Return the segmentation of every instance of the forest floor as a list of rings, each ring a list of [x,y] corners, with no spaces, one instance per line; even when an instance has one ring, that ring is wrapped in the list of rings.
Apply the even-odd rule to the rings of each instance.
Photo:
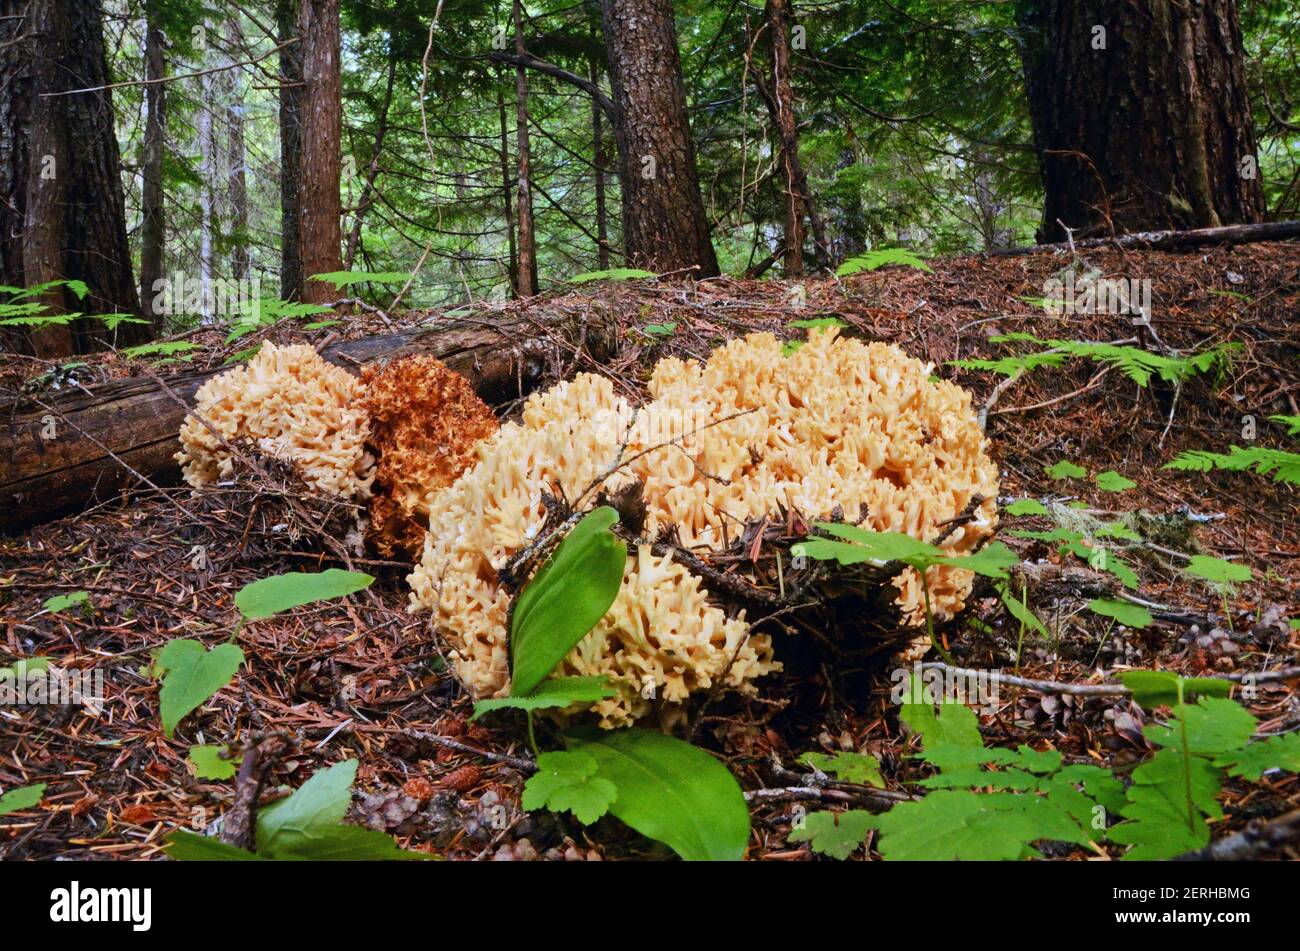
[[[151,652],[173,637],[227,640],[238,621],[232,598],[242,585],[271,573],[327,565],[307,534],[295,541],[248,532],[244,510],[197,502],[185,488],[140,492],[0,541],[0,665],[32,655],[106,671],[103,710],[50,706],[0,708],[0,788],[49,783],[40,807],[0,818],[0,853],[9,858],[158,858],[170,829],[206,826],[233,802],[234,782],[197,780],[185,761],[191,743],[221,743],[254,731],[284,731],[293,747],[273,768],[269,785],[298,786],[313,770],[348,756],[360,759],[353,820],[391,832],[408,847],[464,859],[660,857],[668,854],[610,818],[586,828],[570,818],[517,810],[527,749],[519,723],[507,716],[469,724],[470,701],[443,662],[441,641],[424,616],[407,613],[406,565],[374,558],[354,561],[379,579],[365,593],[251,623],[238,636],[249,661],[235,680],[166,740],[159,727],[157,683],[145,674]],[[1081,608],[1089,595],[1058,588],[1031,591],[1031,604],[1050,632],[1025,643],[1019,666],[1022,676],[1067,684],[1101,683],[1117,669],[1158,667],[1189,674],[1261,671],[1297,663],[1300,634],[1286,623],[1300,613],[1300,493],[1255,474],[1162,470],[1179,451],[1241,445],[1245,415],[1257,420],[1257,445],[1297,448],[1268,415],[1300,415],[1300,243],[1275,243],[1181,253],[1089,251],[1085,258],[1105,273],[1151,279],[1157,344],[1185,351],[1233,340],[1243,346],[1220,379],[1197,375],[1179,393],[1157,380],[1146,388],[1083,358],[1032,371],[999,392],[988,413],[988,436],[1002,475],[1001,497],[1082,501],[1085,514],[1146,512],[1155,530],[1124,551],[1158,620],[1146,630],[1119,629]],[[798,340],[792,320],[837,316],[858,336],[894,343],[973,391],[975,407],[986,406],[1002,376],[944,365],[955,358],[996,358],[1012,351],[988,338],[1021,330],[1046,338],[1119,342],[1142,334],[1126,315],[1050,318],[1032,300],[1068,257],[1037,255],[936,260],[933,273],[901,268],[802,282],[804,300],[789,282],[718,280],[695,285],[605,284],[519,303],[473,305],[468,319],[489,322],[502,313],[612,318],[620,329],[617,356],[600,367],[560,353],[554,374],[597,369],[634,388],[656,359],[671,353],[701,357],[721,341],[757,329]],[[725,760],[747,791],[804,786],[803,752],[848,749],[879,755],[889,791],[900,792],[923,770],[890,702],[886,660],[851,666],[827,647],[768,679],[757,698],[721,697],[695,726],[695,740]],[[1071,760],[1123,767],[1147,753],[1142,710],[1125,698],[1003,688],[997,714],[980,719],[987,745],[1057,748]],[[158,371],[216,365],[260,339],[315,343],[425,322],[439,315],[359,313],[340,326],[307,332],[287,323],[228,345],[220,331],[194,331],[192,359]],[[1016,669],[1018,628],[996,597],[986,597],[942,631],[960,666]],[[1290,774],[1253,783],[1230,781],[1215,838],[1300,807],[1300,779]],[[750,859],[809,860],[808,844],[789,842],[793,800],[776,792],[754,797]],[[1222,598],[1181,574],[1179,554],[1206,553],[1251,565],[1255,579]],[[1265,734],[1300,730],[1300,703],[1293,683],[1263,685],[1247,704]],[[1125,492],[1103,492],[1089,479],[1053,480],[1044,469],[1066,458],[1094,474],[1113,469],[1137,484]],[[88,359],[81,378],[88,383],[129,375],[130,363],[111,354]],[[870,790],[836,782],[815,795],[827,805],[872,803]],[[1059,564],[1054,547],[1002,534],[1028,562]],[[88,610],[48,613],[42,602],[73,591],[89,592]],[[4,358],[0,373],[11,384],[45,370],[22,358]],[[1118,846],[1053,848],[1053,858],[1119,857]],[[1003,528],[1051,528],[1047,518],[1003,516]],[[488,819],[503,804],[510,819],[503,829]],[[205,567],[192,564],[196,544],[209,552]],[[1266,855],[1300,858],[1295,843]]]

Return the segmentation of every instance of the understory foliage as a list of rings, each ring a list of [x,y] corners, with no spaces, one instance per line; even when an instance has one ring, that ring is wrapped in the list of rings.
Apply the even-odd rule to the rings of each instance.
[[[1300,771],[1300,734],[1253,739],[1256,721],[1247,710],[1226,697],[1231,683],[1214,678],[1187,679],[1165,672],[1134,671],[1123,676],[1136,701],[1148,709],[1169,707],[1166,723],[1150,723],[1143,733],[1157,751],[1127,777],[1092,763],[1066,763],[1060,751],[1020,746],[1014,750],[984,747],[976,715],[961,703],[940,701],[937,714],[933,695],[915,679],[898,715],[923,746],[913,758],[935,769],[913,785],[930,793],[877,814],[862,810],[812,813],[791,835],[793,841],[809,841],[815,852],[843,859],[861,847],[868,832],[878,832],[877,849],[886,860],[1011,860],[1042,856],[1036,845],[1054,841],[1091,849],[1104,840],[1131,847],[1125,859],[1164,859],[1206,846],[1210,838],[1209,822],[1224,817],[1217,798],[1227,777],[1256,781],[1266,770]]]

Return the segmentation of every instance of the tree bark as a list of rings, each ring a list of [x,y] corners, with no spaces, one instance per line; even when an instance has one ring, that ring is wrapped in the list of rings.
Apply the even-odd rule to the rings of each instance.
[[[499,121],[499,151],[503,212],[508,248],[508,277],[512,294],[518,296],[518,262],[512,198],[513,180],[510,171],[508,127],[504,94],[498,84],[497,101]]]
[[[33,398],[16,394],[0,403],[5,426],[0,429],[0,496],[14,502],[0,507],[0,531],[14,531],[112,496],[122,488],[141,485],[126,465],[158,484],[175,483],[179,471],[172,455],[180,448],[177,432],[198,388],[206,380],[229,368],[218,366],[169,378],[165,389],[151,377],[128,378],[94,387],[89,394],[75,391]],[[488,327],[481,322],[407,331],[337,343],[321,351],[325,358],[354,372],[357,365],[417,353],[432,354],[469,379],[483,400],[501,403],[515,399],[541,384],[550,349],[558,336],[584,348],[595,360],[607,360],[618,336],[599,323],[588,323],[577,336],[574,328],[552,323],[539,328],[536,320],[517,319]],[[55,417],[53,438],[42,438],[49,433],[46,417]]]
[[[604,145],[603,110],[598,100],[592,96],[593,163],[594,169],[594,187],[598,265],[598,270],[607,270],[610,266],[608,227],[608,217],[606,203],[605,167],[607,160]],[[599,73],[597,63],[593,60],[590,65],[589,76],[593,86],[598,85]]]
[[[602,0],[602,22],[616,114],[625,255],[631,266],[663,272],[693,269],[695,277],[716,276],[719,271],[699,186],[671,0]]]
[[[214,120],[215,102],[214,87],[216,81],[212,73],[200,77],[200,98],[196,120],[196,131],[200,155],[199,178],[199,278],[202,289],[201,319],[205,323],[211,322],[215,316],[213,305],[213,281],[216,275],[215,240],[218,218],[215,183],[217,172],[217,138]],[[205,22],[204,30],[210,26]]]
[[[228,135],[227,148],[227,181],[232,245],[231,272],[234,278],[241,281],[247,278],[250,264],[246,172],[247,157],[245,139],[244,105],[242,95],[238,95],[238,79],[236,71],[231,70],[224,74],[228,80],[224,87],[227,98],[225,105]],[[243,37],[238,14],[232,12],[227,18],[226,39],[232,61],[236,52],[243,47]]]
[[[0,143],[1,182],[0,207],[4,207],[3,269],[7,283],[28,286],[58,279],[83,281],[88,289],[84,299],[61,287],[42,297],[51,312],[74,310],[89,314],[126,313],[139,317],[141,310],[127,241],[120,161],[101,20],[100,0],[50,0],[28,3],[7,0],[0,9],[6,29],[0,71],[6,82],[0,93],[0,106],[6,120]],[[24,344],[39,356],[55,359],[92,346],[102,338],[130,344],[150,338],[151,327],[126,324],[107,336],[102,324],[84,319],[73,326],[54,326],[32,333]]]
[[[1046,197],[1039,242],[1065,239],[1067,227],[1082,236],[1143,230],[1207,227],[1261,221],[1264,207],[1244,71],[1244,54],[1236,0],[1019,0],[1025,84]]]
[[[299,226],[303,276],[303,299],[310,303],[326,303],[336,297],[336,290],[330,282],[310,280],[313,275],[341,270],[341,204],[340,195],[342,114],[341,95],[339,0],[302,0],[299,23],[300,42],[303,46],[303,77],[301,181]]]
[[[516,293],[523,298],[538,294],[538,283],[535,235],[531,189],[531,169],[528,120],[528,85],[526,69],[522,66],[516,66],[516,114],[517,196],[518,248]],[[525,56],[525,46],[523,42],[521,0],[513,0],[512,9],[515,51],[517,56]]]
[[[22,255],[22,285],[31,286],[66,277],[62,252],[65,196],[72,172],[66,139],[64,102],[46,94],[67,88],[60,79],[61,65],[68,60],[69,25],[62,2],[53,2],[29,6],[28,27],[32,48],[30,62],[32,82],[28,131],[30,162],[25,188]],[[31,331],[30,344],[36,357],[48,358],[67,356],[75,352],[73,326],[65,324]],[[40,297],[51,313],[63,312],[64,292],[56,289]]]
[[[165,142],[165,82],[164,38],[160,20],[160,0],[146,0],[145,73],[149,83],[144,89],[146,121],[140,159],[142,172],[141,209],[140,299],[156,333],[164,330],[165,315],[154,309],[151,303],[158,291],[154,285],[164,277],[165,227],[166,221],[163,182],[163,165]]]
[[[281,250],[280,295],[284,300],[303,300],[303,278],[300,235],[300,181],[302,158],[301,120],[302,100],[302,41],[283,47],[279,55],[280,85],[279,98],[280,176],[281,213]],[[277,39],[282,45],[298,35],[295,0],[277,0]]]
[[[770,109],[772,120],[781,141],[780,156],[784,179],[784,206],[785,212],[784,237],[785,251],[783,268],[786,278],[803,276],[804,209],[795,169],[798,160],[797,129],[794,112],[794,97],[791,77],[789,25],[790,13],[788,0],[767,0],[765,7],[771,62],[771,82]]]

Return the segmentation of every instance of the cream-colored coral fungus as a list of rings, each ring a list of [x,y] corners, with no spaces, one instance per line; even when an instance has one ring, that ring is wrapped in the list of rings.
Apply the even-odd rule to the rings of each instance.
[[[390,557],[396,549],[417,555],[422,548],[432,498],[477,459],[473,447],[498,429],[497,419],[477,395],[467,379],[429,355],[403,357],[377,368],[368,366],[361,377],[365,386],[365,406],[370,418],[371,442],[379,451],[374,493],[369,505],[372,540],[380,553]]]
[[[328,495],[357,500],[368,498],[374,476],[373,460],[364,447],[369,433],[367,413],[361,402],[363,383],[345,370],[327,363],[310,345],[277,346],[268,342],[246,364],[207,380],[197,392],[195,409],[185,418],[179,434],[183,449],[176,455],[188,484],[198,487],[233,474],[233,453],[222,445],[245,439],[266,455],[292,463],[308,487]]]
[[[988,500],[942,543],[950,553],[968,552],[994,531],[997,478],[966,392],[948,382],[930,382],[931,368],[890,345],[841,338],[833,328],[819,333],[788,357],[772,334],[754,334],[722,346],[703,365],[671,358],[659,362],[650,381],[651,402],[634,410],[606,379],[585,374],[528,400],[520,423],[510,423],[477,447],[478,463],[433,499],[422,561],[410,577],[413,605],[428,608],[453,639],[455,668],[475,696],[502,695],[509,687],[507,622],[510,596],[496,574],[511,556],[535,539],[545,520],[544,492],[591,505],[590,486],[603,477],[609,490],[639,479],[644,485],[648,539],[673,526],[683,547],[719,551],[751,520],[790,506],[811,520],[839,510],[869,529],[901,531],[932,542],[977,493]],[[556,675],[608,674],[621,696],[593,705],[604,726],[616,726],[649,712],[653,700],[675,705],[718,682],[748,692],[755,678],[779,668],[766,635],[751,634],[742,614],[732,618],[708,600],[699,580],[681,565],[642,544],[630,553],[620,594],[608,614],[563,662]],[[936,613],[958,611],[971,588],[971,573],[940,565],[927,574]],[[919,579],[906,572],[897,579],[899,608],[914,622],[922,619]]]

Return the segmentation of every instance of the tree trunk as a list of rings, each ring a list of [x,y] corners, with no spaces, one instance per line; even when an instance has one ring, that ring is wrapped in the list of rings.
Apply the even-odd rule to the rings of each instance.
[[[516,293],[523,298],[538,294],[538,282],[534,225],[531,191],[531,173],[527,103],[528,99],[528,83],[525,67],[516,66],[516,112],[517,196],[518,247]],[[513,0],[512,9],[515,51],[517,56],[523,56],[525,52],[522,30],[521,1]]]
[[[1081,235],[1157,229],[1181,229],[1260,221],[1264,208],[1243,65],[1244,56],[1236,0],[1091,0],[1021,0],[1022,57],[1028,102],[1046,195],[1040,242],[1066,238],[1066,227]]]
[[[771,63],[771,83],[770,108],[773,123],[781,142],[780,157],[784,178],[785,215],[784,232],[785,255],[783,268],[786,278],[803,276],[804,209],[795,169],[797,161],[797,129],[794,111],[794,97],[791,77],[789,25],[790,13],[788,0],[767,0],[764,13],[767,26]]]
[[[219,366],[167,378],[165,389],[152,377],[127,378],[94,387],[90,394],[75,389],[63,394],[0,402],[6,424],[0,431],[0,496],[14,502],[0,507],[0,531],[14,531],[110,497],[123,488],[142,484],[127,466],[157,484],[174,484],[179,477],[175,459],[180,425],[201,383],[228,368]],[[601,362],[610,357],[619,337],[610,325],[587,321],[581,328],[534,317],[501,324],[496,315],[490,328],[483,322],[452,324],[336,343],[322,350],[323,357],[354,372],[359,364],[417,353],[432,354],[469,379],[482,399],[503,404],[528,393],[545,379],[546,355],[557,339],[567,340]],[[48,416],[54,416],[56,438],[46,440]]]
[[[497,94],[497,101],[499,121],[499,150],[503,211],[508,247],[508,276],[512,294],[518,295],[518,263],[516,237],[514,223],[512,193],[513,180],[510,171],[507,115],[504,96],[499,84]]]
[[[602,0],[602,20],[612,89],[618,117],[616,133],[618,144],[625,254],[631,266],[664,272],[693,268],[695,277],[716,276],[718,269],[698,181],[671,0]]]
[[[203,323],[210,323],[215,317],[213,303],[213,281],[215,277],[215,233],[218,220],[215,184],[217,165],[217,138],[214,120],[215,102],[214,88],[216,80],[211,73],[200,76],[200,98],[196,120],[196,130],[200,155],[199,222],[199,279],[202,290],[201,318]],[[203,30],[208,31],[209,26],[205,21]]]
[[[65,137],[63,99],[44,94],[68,88],[61,79],[61,64],[67,61],[68,24],[62,3],[32,4],[27,17],[32,51],[29,61],[32,79],[28,133],[29,165],[25,191],[22,254],[22,285],[31,286],[66,277],[62,252],[65,197],[72,170]],[[67,356],[75,352],[73,326],[62,325],[33,330],[29,338],[34,355],[44,358]],[[51,312],[63,312],[64,292],[54,289],[40,298]]]
[[[279,94],[280,180],[281,212],[281,245],[280,296],[286,300],[303,300],[303,278],[299,227],[300,207],[302,76],[302,41],[284,47],[279,54],[280,85]],[[298,35],[295,0],[277,0],[277,39],[282,45]]]
[[[593,158],[597,246],[598,256],[598,270],[609,270],[610,264],[605,178],[605,166],[607,159],[604,147],[603,109],[596,98],[592,97]],[[593,85],[598,85],[599,75],[598,67],[593,59],[589,71],[590,80]]]
[[[71,310],[89,314],[126,313],[139,317],[141,309],[127,241],[121,171],[101,19],[100,0],[46,0],[37,4],[7,1],[0,9],[6,28],[0,73],[8,82],[0,92],[0,108],[7,118],[0,142],[5,232],[3,269],[8,284],[28,286],[58,279],[84,281],[88,290],[83,300],[64,288],[51,290],[42,300],[53,312]],[[87,320],[72,326],[49,327],[31,334],[25,344],[39,356],[57,358],[92,346],[98,338],[129,344],[149,339],[151,327],[127,324],[107,336],[101,324]]]
[[[165,198],[163,186],[163,165],[165,142],[165,82],[164,37],[160,19],[160,0],[146,0],[145,71],[148,82],[144,89],[146,120],[140,160],[142,172],[141,209],[140,299],[156,333],[165,331],[165,315],[152,308],[151,302],[159,291],[165,271],[164,259],[165,243]]]
[[[351,270],[360,243],[365,217],[374,201],[375,187],[380,170],[380,160],[389,123],[389,116],[395,84],[397,60],[394,38],[390,32],[387,77],[385,91],[379,112],[373,149],[364,184],[353,217],[353,222],[349,232],[343,270]]]
[[[228,194],[232,245],[231,271],[234,278],[240,281],[247,279],[250,264],[247,202],[245,129],[243,96],[238,94],[238,73],[233,69],[224,74],[228,78],[224,88],[227,98],[225,105],[228,132],[227,155]],[[238,14],[231,12],[227,18],[226,39],[232,63],[237,51],[243,48],[243,37]]]
[[[339,0],[302,0],[299,23],[299,33],[303,47],[303,76],[300,235],[303,277],[303,300],[312,303],[326,303],[338,295],[330,282],[309,280],[312,275],[341,270],[341,214],[340,191],[341,159],[341,88]]]

